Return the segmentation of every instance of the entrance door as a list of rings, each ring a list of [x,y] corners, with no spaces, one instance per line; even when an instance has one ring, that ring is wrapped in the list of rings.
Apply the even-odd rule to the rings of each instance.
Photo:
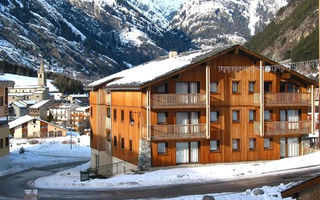
[[[176,163],[178,164],[182,164],[189,163],[189,143],[187,142],[177,142],[176,145]]]
[[[199,152],[198,147],[199,149],[198,144],[200,143],[196,142],[191,142],[190,144],[191,148],[190,151],[191,163],[198,163],[199,161]]]
[[[286,156],[286,138],[280,138],[280,158],[285,158]]]
[[[196,134],[199,133],[199,125],[198,127],[199,121],[199,113],[197,112],[191,112],[191,132],[192,134]]]
[[[188,83],[186,82],[177,82],[176,85],[176,94],[178,94],[178,102],[182,104],[190,103],[188,101]]]
[[[178,129],[181,134],[188,134],[188,128],[189,120],[189,116],[188,112],[177,112],[176,115],[176,124],[181,126],[178,128],[180,129]]]
[[[287,139],[288,141],[287,145],[288,144],[287,148],[288,146],[288,157],[294,157],[299,156],[299,138],[295,138],[297,137],[293,138],[289,138]]]

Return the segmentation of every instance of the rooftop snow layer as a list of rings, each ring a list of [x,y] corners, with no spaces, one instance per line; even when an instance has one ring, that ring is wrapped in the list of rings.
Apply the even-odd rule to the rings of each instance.
[[[43,100],[31,106],[30,108],[37,109],[44,105],[51,100]]]
[[[16,127],[33,119],[34,119],[34,117],[27,115],[24,116],[19,118],[11,122],[9,122],[9,129]]]
[[[140,86],[149,82],[157,79],[169,74],[190,66],[194,64],[219,53],[225,50],[233,47],[233,45],[228,45],[212,49],[192,51],[182,53],[177,56],[169,58],[167,57],[161,57],[157,59],[120,72],[106,77],[89,84],[89,87],[96,87],[103,84],[107,83],[106,87],[129,86]]]

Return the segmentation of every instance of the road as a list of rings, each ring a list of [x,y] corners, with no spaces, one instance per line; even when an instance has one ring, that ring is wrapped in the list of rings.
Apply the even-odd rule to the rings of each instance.
[[[242,192],[249,188],[255,188],[267,185],[273,186],[281,183],[285,183],[301,181],[320,174],[320,166],[309,168],[304,168],[303,171],[296,172],[284,171],[279,174],[273,174],[265,175],[260,177],[225,181],[176,185],[156,187],[135,188],[129,189],[115,189],[102,191],[88,190],[84,191],[78,190],[60,190],[38,189],[39,199],[49,200],[54,199],[84,199],[89,200],[102,199],[106,200],[141,199],[145,198],[147,199],[164,198],[200,194],[212,193],[231,192]],[[67,164],[62,164],[39,168],[32,169],[13,175],[6,176],[0,178],[0,199],[22,199],[24,189],[31,187],[27,185],[27,182],[43,176],[47,176],[62,170],[64,170],[81,164],[85,162],[74,162]]]

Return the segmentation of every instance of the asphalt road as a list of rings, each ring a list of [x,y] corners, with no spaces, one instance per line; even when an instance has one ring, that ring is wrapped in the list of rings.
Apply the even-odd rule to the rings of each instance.
[[[242,192],[249,188],[255,188],[267,185],[273,186],[282,183],[296,182],[310,178],[316,175],[320,175],[320,166],[315,166],[311,168],[304,168],[303,171],[296,172],[284,171],[279,174],[269,174],[256,178],[252,178],[202,183],[198,183],[178,185],[173,185],[157,187],[134,188],[130,189],[115,189],[102,191],[90,190],[83,191],[79,190],[58,190],[38,189],[39,199],[51,200],[52,199],[84,199],[89,200],[102,199],[106,200],[141,199],[150,199],[174,197],[189,195],[212,193],[231,192]],[[74,163],[56,165],[47,167],[31,169],[14,175],[9,175],[4,177],[0,177],[0,199],[21,199],[23,196],[24,189],[31,187],[26,184],[30,181],[43,176],[47,176],[62,170],[64,170],[81,164],[85,162],[72,162]]]

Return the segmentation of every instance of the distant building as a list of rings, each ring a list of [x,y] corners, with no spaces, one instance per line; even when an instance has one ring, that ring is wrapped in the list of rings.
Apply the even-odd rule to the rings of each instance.
[[[75,110],[71,112],[71,116],[72,128],[79,132],[83,134],[87,134],[84,132],[87,132],[86,129],[90,128],[90,124],[89,120],[90,116],[90,107],[88,106],[84,107],[79,107],[75,109]]]
[[[9,123],[10,134],[15,138],[35,138],[56,137],[62,137],[66,136],[66,134],[67,130],[64,128],[59,126],[37,118],[27,115],[22,117],[21,117]]]
[[[86,105],[88,105],[89,99],[89,95],[87,94],[72,94],[68,95],[65,99],[67,101],[73,104]]]
[[[3,169],[7,168],[9,163],[9,129],[7,121],[8,111],[8,87],[13,87],[14,83],[14,82],[6,80],[2,78],[0,80],[0,170]]]
[[[52,106],[48,108],[47,115],[50,115],[50,112],[53,117],[53,120],[56,124],[61,125],[65,127],[70,126],[72,122],[70,116],[73,110],[74,111],[78,106],[79,108],[79,105],[67,103],[60,103],[62,104],[57,104]]]
[[[35,100],[19,100],[21,101],[16,101],[11,103],[9,109],[9,116],[14,116],[19,117],[24,116],[28,114],[28,108],[37,103],[36,102]]]
[[[38,84],[36,85],[28,85],[28,83],[23,84],[19,85],[16,84],[15,87],[9,89],[9,102],[12,102],[22,100],[34,100],[38,101],[45,100],[50,98],[49,93],[49,89],[47,86],[47,80],[44,67],[43,61],[41,61],[41,64],[38,73]]]
[[[39,117],[40,119],[47,120],[47,111],[48,107],[53,105],[54,103],[54,101],[52,100],[43,100],[31,106],[28,111],[29,115],[35,117]]]

